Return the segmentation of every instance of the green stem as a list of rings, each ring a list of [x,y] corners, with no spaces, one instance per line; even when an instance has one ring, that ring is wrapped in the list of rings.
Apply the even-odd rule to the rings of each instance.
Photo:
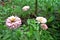
[[[35,2],[35,14],[37,14],[37,0]]]

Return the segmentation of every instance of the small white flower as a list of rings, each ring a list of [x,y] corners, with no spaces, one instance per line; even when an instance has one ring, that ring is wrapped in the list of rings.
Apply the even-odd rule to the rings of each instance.
[[[38,23],[46,23],[47,21],[47,19],[43,17],[37,17],[36,19]]]
[[[25,6],[21,9],[24,11],[26,11],[31,7],[29,6]]]

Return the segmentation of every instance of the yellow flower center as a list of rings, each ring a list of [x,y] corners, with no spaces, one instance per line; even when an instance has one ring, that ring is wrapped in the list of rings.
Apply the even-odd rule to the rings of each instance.
[[[12,17],[10,18],[11,22],[14,22],[16,18],[14,17]]]

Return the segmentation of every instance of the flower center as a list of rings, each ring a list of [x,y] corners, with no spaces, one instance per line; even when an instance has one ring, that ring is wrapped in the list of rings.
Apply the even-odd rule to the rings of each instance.
[[[14,17],[13,16],[10,20],[12,21],[10,22],[14,22],[16,18]]]
[[[43,18],[40,18],[40,20],[41,22]]]

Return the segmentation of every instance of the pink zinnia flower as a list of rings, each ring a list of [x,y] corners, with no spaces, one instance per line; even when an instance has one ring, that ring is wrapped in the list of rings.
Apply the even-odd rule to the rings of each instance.
[[[6,21],[6,25],[11,29],[14,29],[20,26],[21,26],[21,19],[19,17],[15,16],[11,16],[9,17],[8,17]]]
[[[48,28],[49,27],[45,24],[41,24],[41,27],[43,30],[47,30]]]

